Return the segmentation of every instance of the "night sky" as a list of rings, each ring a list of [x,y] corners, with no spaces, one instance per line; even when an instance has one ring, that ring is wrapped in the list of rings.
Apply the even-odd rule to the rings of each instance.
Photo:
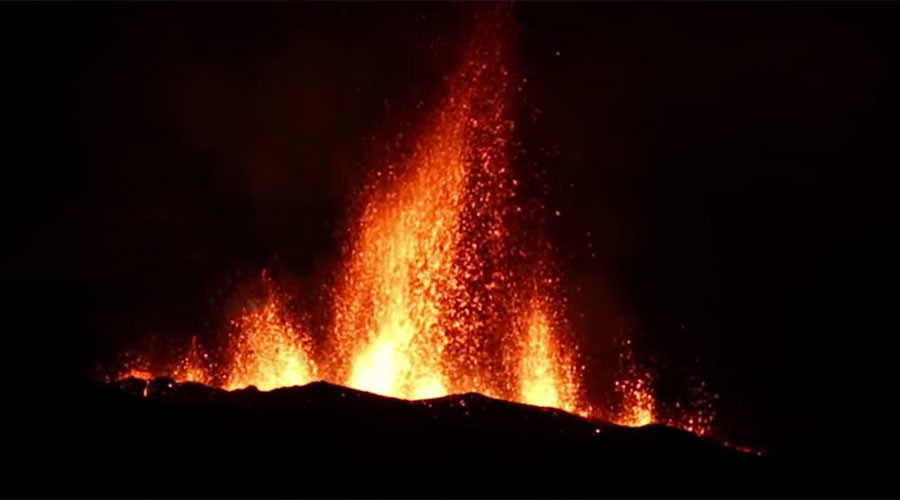
[[[900,3],[526,3],[516,4],[515,63],[527,83],[520,97],[517,137],[524,146],[520,168],[540,178],[548,211],[561,211],[548,228],[560,254],[576,330],[590,356],[596,387],[606,384],[614,339],[627,331],[636,341],[638,358],[660,370],[660,398],[677,398],[695,378],[719,394],[717,428],[724,437],[778,454],[888,450],[897,440],[893,426],[896,359],[891,248],[896,183]],[[471,5],[398,3],[130,3],[112,4],[25,3],[1,5],[4,131],[0,151],[4,234],[2,273],[8,311],[3,314],[7,379],[64,386],[151,333],[183,339],[219,320],[230,290],[268,266],[302,290],[300,299],[317,308],[322,285],[335,273],[350,200],[380,156],[379,141],[399,130],[415,130],[415,102],[432,98],[442,77],[452,69],[459,35],[471,16]]]

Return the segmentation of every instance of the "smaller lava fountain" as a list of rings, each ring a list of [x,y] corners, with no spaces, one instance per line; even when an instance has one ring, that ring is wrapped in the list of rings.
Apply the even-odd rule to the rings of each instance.
[[[652,387],[653,378],[652,373],[643,370],[635,363],[631,340],[625,340],[624,349],[620,356],[622,366],[620,370],[623,376],[614,382],[615,391],[621,396],[621,409],[615,419],[616,423],[631,427],[636,427],[650,424],[657,421],[656,408],[656,400]]]
[[[286,313],[283,298],[271,278],[263,271],[262,280],[267,292],[264,301],[245,310],[241,316],[232,323],[235,329],[231,337],[229,351],[232,356],[228,376],[222,387],[231,391],[253,385],[262,390],[269,390],[281,387],[301,385],[317,380],[316,367],[309,355],[311,342],[305,328],[296,326],[294,319]]]
[[[572,364],[556,362],[567,356],[553,335],[547,312],[536,306],[528,318],[527,331],[523,338],[519,360],[519,400],[534,405],[559,408],[572,412],[578,411],[580,405],[576,373]]]
[[[208,385],[213,385],[213,379],[210,373],[208,354],[201,348],[197,335],[191,337],[190,345],[186,354],[176,367],[172,375],[178,381],[198,383]]]

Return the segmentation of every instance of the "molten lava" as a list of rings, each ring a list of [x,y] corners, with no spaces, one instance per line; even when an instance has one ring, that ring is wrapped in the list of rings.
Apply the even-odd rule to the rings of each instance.
[[[532,313],[521,298],[535,270],[513,257],[531,250],[510,237],[510,227],[516,193],[509,160],[513,126],[509,116],[511,70],[507,66],[505,25],[509,20],[502,15],[483,19],[463,64],[447,84],[446,94],[423,131],[417,136],[411,152],[375,177],[348,249],[348,263],[334,298],[333,348],[344,365],[337,368],[337,377],[349,386],[395,397],[420,398],[474,391],[540,404],[575,406],[571,387],[557,387],[567,367],[559,367],[553,327],[541,313]],[[520,374],[513,365],[518,340],[517,324],[535,322],[526,328],[532,339],[523,351],[529,371],[527,381],[517,382]],[[539,297],[541,304],[554,304],[552,297]]]
[[[647,425],[657,421],[656,408],[656,402],[653,389],[653,374],[639,366],[635,361],[632,343],[630,339],[624,341],[619,357],[619,377],[614,383],[614,389],[620,398],[619,411],[615,414],[614,421],[620,425],[635,427]]]
[[[635,427],[647,425],[656,422],[655,407],[655,398],[649,386],[648,378],[638,377],[615,382],[615,388],[623,394],[622,410],[616,417],[615,422],[620,425]]]
[[[185,356],[170,373],[175,379],[237,389],[253,385],[264,391],[323,379],[373,393],[409,399],[421,399],[471,391],[513,401],[599,416],[583,399],[578,352],[566,326],[558,279],[548,263],[553,256],[542,238],[524,225],[523,196],[512,168],[514,153],[511,108],[515,77],[509,62],[509,36],[512,20],[508,5],[481,12],[464,60],[445,84],[443,95],[419,131],[406,137],[404,153],[387,159],[362,192],[357,219],[351,224],[340,275],[330,297],[331,323],[322,346],[314,344],[309,327],[286,309],[286,300],[265,271],[262,278],[267,292],[263,299],[252,302],[232,324],[225,364],[211,364],[194,336]],[[624,407],[615,420],[624,425],[644,425],[657,419],[650,379],[631,374],[617,385]],[[148,379],[154,373],[142,365],[126,373]]]
[[[199,344],[197,336],[193,336],[188,350],[184,357],[179,363],[172,375],[174,379],[180,382],[191,382],[211,385],[213,380],[208,367],[208,355],[204,352]]]
[[[546,313],[536,307],[527,321],[527,330],[522,340],[521,351],[519,355],[519,401],[539,406],[556,407],[572,412],[578,411],[580,406],[576,373],[572,365],[560,361],[564,355],[562,347],[552,333],[551,325]]]
[[[232,356],[228,375],[223,387],[230,390],[253,385],[262,390],[269,390],[280,387],[302,385],[317,379],[315,365],[308,354],[310,342],[303,329],[296,326],[291,316],[286,313],[282,297],[265,271],[262,277],[267,293],[263,302],[245,310],[241,317],[232,323],[236,329],[232,334],[229,350]]]

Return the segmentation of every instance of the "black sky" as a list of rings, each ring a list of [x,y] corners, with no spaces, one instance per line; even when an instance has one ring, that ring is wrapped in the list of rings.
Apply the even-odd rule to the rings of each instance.
[[[545,181],[547,207],[561,212],[549,228],[561,253],[577,327],[595,364],[603,365],[619,324],[632,325],[642,361],[658,360],[662,397],[675,397],[691,375],[703,380],[718,394],[719,425],[727,437],[781,453],[886,449],[897,438],[889,423],[896,407],[890,270],[898,106],[898,3],[527,3],[517,4],[516,62],[526,79],[519,136]],[[345,210],[377,153],[376,137],[404,127],[417,100],[427,97],[451,66],[455,38],[470,15],[467,4],[368,3],[23,3],[2,5],[4,131],[2,144],[4,233],[2,275],[7,293],[7,367],[15,378],[66,380],[151,332],[184,338],[215,319],[229,288],[266,265],[281,269],[304,287],[307,302],[316,303],[317,286],[334,271]]]

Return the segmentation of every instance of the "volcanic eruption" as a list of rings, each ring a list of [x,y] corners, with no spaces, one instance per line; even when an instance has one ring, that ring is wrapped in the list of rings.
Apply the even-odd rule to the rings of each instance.
[[[253,386],[266,391],[321,380],[381,395],[414,400],[473,392],[508,401],[555,408],[638,427],[661,419],[656,412],[651,379],[630,364],[614,390],[621,392],[624,408],[611,414],[588,402],[582,384],[584,368],[576,337],[569,326],[561,278],[554,266],[555,252],[540,228],[541,211],[523,188],[522,172],[517,171],[514,113],[520,82],[511,58],[513,20],[510,5],[479,9],[467,40],[462,61],[444,80],[439,99],[415,130],[407,131],[359,191],[343,250],[341,269],[333,287],[328,290],[330,323],[323,342],[314,341],[309,323],[286,306],[290,300],[264,270],[260,278],[266,293],[247,304],[231,323],[223,360],[214,364],[195,336],[179,360],[161,369],[133,363],[115,378],[167,375],[178,381],[190,381],[230,390]],[[703,434],[710,423],[707,418],[690,430]]]

